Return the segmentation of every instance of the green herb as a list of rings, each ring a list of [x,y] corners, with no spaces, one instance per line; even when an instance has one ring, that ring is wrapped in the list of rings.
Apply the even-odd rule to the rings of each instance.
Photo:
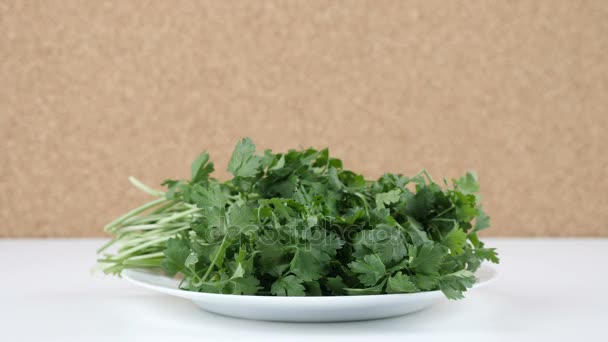
[[[489,227],[489,218],[481,208],[477,176],[471,172],[453,182],[453,187],[440,187],[425,170],[410,178],[397,174],[386,174],[375,181],[368,181],[362,176],[343,168],[341,160],[329,157],[328,150],[307,149],[276,153],[257,154],[254,143],[248,137],[238,142],[227,169],[234,177],[224,183],[211,177],[214,167],[207,152],[200,154],[192,163],[192,180],[166,180],[166,192],[153,190],[131,177],[133,185],[158,198],[130,212],[104,227],[114,238],[100,249],[99,263],[106,273],[117,274],[128,268],[161,268],[170,276],[180,273],[184,276],[181,286],[184,290],[229,294],[295,296],[383,294],[441,290],[449,299],[459,299],[475,282],[474,273],[484,260],[499,263],[494,249],[485,247],[476,233]],[[114,254],[104,251],[115,243],[119,246]]]

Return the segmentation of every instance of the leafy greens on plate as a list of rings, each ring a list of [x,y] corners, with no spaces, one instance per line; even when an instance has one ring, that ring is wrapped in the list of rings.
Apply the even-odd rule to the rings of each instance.
[[[223,182],[211,177],[214,167],[205,151],[192,162],[192,180],[165,180],[166,192],[151,189],[134,178],[129,179],[136,187],[158,198],[129,212],[106,226],[105,230],[113,235],[113,239],[99,250],[99,264],[105,273],[120,274],[125,268],[161,268],[169,276],[182,275],[181,288],[185,290],[225,294],[295,296],[355,295],[385,294],[440,290],[450,299],[459,299],[476,281],[474,273],[485,259],[497,264],[499,260],[494,249],[485,247],[478,237],[478,232],[489,227],[489,218],[480,206],[479,185],[474,172],[453,180],[451,188],[445,179],[441,187],[425,170],[412,177],[387,173],[375,181],[366,180],[363,176],[343,168],[341,160],[329,156],[328,150],[307,149],[276,153],[269,151],[257,155],[253,141],[247,138],[238,141],[228,166],[233,179]],[[112,253],[105,251],[115,243],[119,247]]]

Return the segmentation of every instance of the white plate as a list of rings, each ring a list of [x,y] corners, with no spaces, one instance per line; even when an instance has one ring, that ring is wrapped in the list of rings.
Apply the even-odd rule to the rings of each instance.
[[[123,277],[140,286],[167,294],[188,299],[204,310],[222,315],[257,320],[299,322],[332,322],[366,320],[393,317],[415,312],[431,306],[438,300],[444,297],[442,291],[434,291],[403,294],[370,295],[354,296],[296,297],[229,295],[186,291],[178,288],[179,280],[151,271],[131,269],[123,271]],[[476,273],[478,281],[473,287],[478,287],[489,283],[496,275],[495,269],[484,264]],[[466,296],[473,295],[470,290],[465,293]]]

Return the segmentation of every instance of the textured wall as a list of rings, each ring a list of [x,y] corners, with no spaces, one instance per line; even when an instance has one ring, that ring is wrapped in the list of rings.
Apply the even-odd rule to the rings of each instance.
[[[101,236],[101,225],[146,199],[126,181],[129,174],[155,185],[165,178],[187,176],[191,159],[204,148],[211,152],[222,179],[230,152],[239,137],[251,136],[259,147],[279,150],[299,146],[328,147],[351,168],[373,178],[385,171],[413,174],[425,166],[437,178],[458,176],[468,169],[476,169],[481,179],[483,197],[494,224],[492,235],[608,235],[608,1],[544,1],[169,1],[1,1],[0,12],[0,236]]]

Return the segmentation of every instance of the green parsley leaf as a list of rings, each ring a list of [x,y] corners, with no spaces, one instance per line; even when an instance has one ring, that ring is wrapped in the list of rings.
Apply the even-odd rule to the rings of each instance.
[[[336,295],[342,295],[346,293],[345,288],[347,288],[346,284],[344,283],[342,277],[340,276],[336,276],[338,277],[328,277],[327,280],[327,287],[331,293],[331,294]]]
[[[209,162],[209,155],[207,152],[203,152],[196,158],[192,164],[191,168],[192,174],[192,182],[194,183],[198,182],[202,180],[206,180],[210,174],[214,171],[214,166],[212,162]]]
[[[166,248],[164,252],[165,258],[161,264],[161,266],[168,276],[172,276],[179,272],[184,271],[186,262],[190,255],[190,249],[186,242],[182,239],[176,238],[171,238],[167,243]]]
[[[407,232],[411,239],[413,244],[417,246],[427,243],[431,242],[428,237],[423,227],[417,220],[410,216],[408,216],[408,227]]]
[[[438,277],[430,276],[422,274],[416,274],[412,279],[412,280],[416,287],[422,290],[433,290],[437,288],[439,284],[439,279]]]
[[[260,288],[259,284],[260,284],[259,280],[252,276],[247,276],[236,279],[232,282],[233,286],[232,292],[229,294],[248,295],[255,295]]]
[[[478,215],[475,220],[475,224],[473,230],[473,232],[477,232],[486,229],[490,227],[490,218],[482,209],[480,205],[477,209],[479,214]]]
[[[255,146],[250,138],[246,138],[238,142],[233,153],[228,166],[228,171],[232,173],[236,177],[253,177],[258,173],[262,158],[255,155]]]
[[[417,252],[410,263],[410,266],[417,272],[431,275],[438,274],[440,265],[442,260],[447,254],[447,250],[444,246],[437,244],[425,244],[417,247]]]
[[[227,221],[230,229],[233,234],[245,233],[249,233],[258,229],[257,225],[254,222],[256,218],[255,214],[252,209],[244,205],[232,205],[229,209],[227,213]]]
[[[402,272],[399,272],[394,275],[388,278],[387,286],[386,291],[388,293],[408,293],[415,292],[419,291],[415,284],[411,281],[409,276],[402,274]]]
[[[499,263],[499,259],[495,250],[495,248],[476,248],[474,251],[475,255],[482,260],[488,260],[492,262],[493,263],[497,264]]]
[[[467,289],[472,287],[475,282],[475,278],[473,273],[467,270],[462,270],[446,275],[442,276],[440,280],[440,287],[441,291],[445,294],[447,298],[452,299],[460,299],[464,298],[463,294]]]
[[[459,178],[454,180],[453,181],[455,185],[462,193],[466,195],[471,194],[475,194],[479,192],[479,185],[476,174],[473,172],[467,172],[465,176]]]
[[[455,255],[459,255],[463,253],[467,238],[467,234],[461,229],[453,229],[443,238],[442,242],[445,246],[449,248],[451,253]]]
[[[370,287],[376,284],[379,280],[385,276],[386,271],[385,266],[377,255],[372,254],[370,255],[366,255],[363,259],[363,261],[355,261],[349,264],[350,269],[354,272],[359,274],[358,278],[361,282],[363,284]]]
[[[399,188],[397,188],[390,191],[382,193],[377,194],[375,197],[376,206],[379,208],[385,208],[385,205],[388,205],[399,202],[401,191]]]
[[[330,259],[326,254],[318,251],[314,252],[303,247],[298,249],[291,262],[291,271],[304,281],[310,281],[319,279],[322,274],[324,266],[326,266]]]
[[[359,233],[353,243],[356,257],[362,257],[371,252],[379,256],[383,263],[388,263],[400,260],[407,255],[406,244],[400,231],[385,224],[379,224],[377,229],[369,230],[365,230]]]
[[[224,191],[218,184],[214,184],[206,186],[197,184],[191,187],[191,197],[193,201],[197,204],[197,206],[202,208],[207,207],[211,207],[224,208],[228,201],[228,195]]]
[[[271,293],[278,296],[305,296],[305,287],[302,285],[303,281],[295,276],[293,275],[288,275],[279,279],[272,284],[271,289]]]

